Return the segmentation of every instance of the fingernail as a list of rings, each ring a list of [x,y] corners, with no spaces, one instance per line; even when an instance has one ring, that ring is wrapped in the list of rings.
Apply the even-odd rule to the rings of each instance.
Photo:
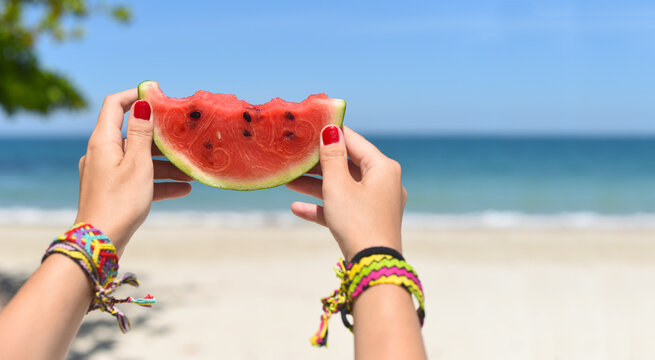
[[[134,108],[134,117],[139,119],[148,121],[150,120],[151,110],[150,106],[148,102],[143,100],[140,100],[135,103]]]
[[[337,127],[333,125],[332,125],[325,128],[324,129],[322,133],[323,145],[328,145],[339,142],[339,132]]]

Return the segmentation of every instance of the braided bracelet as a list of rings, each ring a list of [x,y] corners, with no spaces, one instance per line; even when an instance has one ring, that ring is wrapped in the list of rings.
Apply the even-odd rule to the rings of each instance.
[[[143,298],[135,298],[129,297],[122,299],[117,299],[110,294],[123,283],[138,287],[139,283],[134,274],[126,273],[117,279],[118,261],[115,247],[107,236],[90,224],[78,223],[71,228],[65,233],[54,239],[46,251],[42,261],[52,254],[57,253],[65,255],[77,263],[87,275],[93,284],[94,296],[88,312],[98,309],[107,312],[116,317],[119,326],[122,332],[126,333],[131,327],[129,320],[115,305],[119,303],[132,303],[146,307],[150,307],[157,302],[150,294]]]
[[[351,314],[353,301],[367,289],[372,286],[380,284],[393,284],[400,285],[416,297],[419,305],[417,312],[421,326],[423,325],[425,314],[423,289],[417,274],[411,266],[407,264],[401,254],[393,249],[385,247],[372,247],[364,250],[355,255],[348,266],[342,258],[338,261],[336,270],[337,277],[341,279],[341,285],[329,296],[322,298],[323,310],[318,331],[310,339],[310,343],[315,346],[327,346],[327,336],[328,332],[327,325],[329,318],[335,313],[340,312],[344,325],[352,331],[352,326],[345,315]]]

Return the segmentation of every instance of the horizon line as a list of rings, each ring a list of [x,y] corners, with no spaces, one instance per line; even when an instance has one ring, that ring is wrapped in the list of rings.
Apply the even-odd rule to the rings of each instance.
[[[495,132],[436,131],[427,133],[423,132],[396,132],[396,133],[385,131],[378,132],[374,131],[360,131],[365,137],[386,138],[392,137],[399,138],[649,138],[655,138],[655,132],[627,132],[623,133],[597,132],[557,132],[553,131],[545,132],[528,131],[524,132],[505,132],[501,131]],[[24,133],[0,134],[0,140],[21,139],[83,139],[87,138],[92,134],[43,133],[39,132],[34,134]]]

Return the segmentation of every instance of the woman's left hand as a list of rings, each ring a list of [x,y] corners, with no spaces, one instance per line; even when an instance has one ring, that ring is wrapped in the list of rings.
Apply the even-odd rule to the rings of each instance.
[[[186,181],[193,180],[168,161],[153,160],[151,156],[162,156],[153,144],[153,124],[151,120],[151,108],[147,101],[139,100],[136,88],[107,96],[104,101],[96,127],[89,140],[86,154],[79,161],[80,181],[80,192],[78,212],[76,222],[89,223],[104,232],[112,241],[120,255],[133,234],[145,220],[149,212],[152,201],[181,197],[190,193],[192,187]],[[127,127],[127,138],[123,141],[121,133],[124,115],[130,109]],[[152,179],[169,179],[183,182],[166,182],[154,183]]]

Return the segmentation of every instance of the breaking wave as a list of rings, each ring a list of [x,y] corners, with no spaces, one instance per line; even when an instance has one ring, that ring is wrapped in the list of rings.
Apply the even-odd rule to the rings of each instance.
[[[413,212],[405,213],[403,222],[405,228],[432,229],[464,229],[471,228],[494,229],[632,229],[655,229],[655,213],[644,213],[612,215],[589,212],[577,212],[550,214],[531,214],[516,212],[490,210],[481,212],[460,214],[418,213]],[[288,211],[246,211],[242,212],[220,211],[209,212],[201,211],[167,211],[159,210],[151,212],[146,222],[146,226],[179,228],[189,226],[215,228],[254,228],[312,226],[312,225],[296,217]],[[51,209],[20,207],[0,207],[0,226],[68,226],[75,219],[76,209]]]

